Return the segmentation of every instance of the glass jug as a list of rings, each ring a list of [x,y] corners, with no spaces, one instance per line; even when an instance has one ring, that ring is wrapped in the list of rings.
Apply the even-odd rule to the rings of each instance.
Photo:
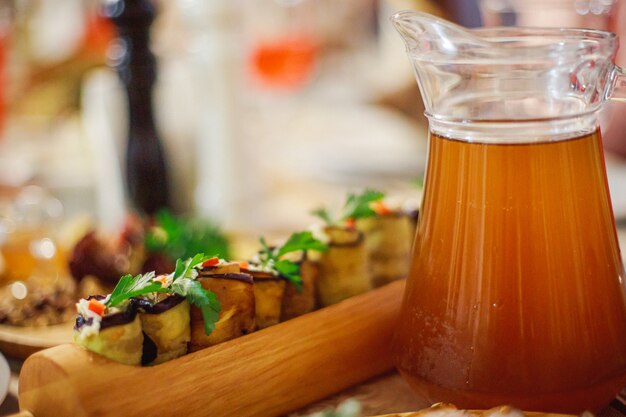
[[[507,28],[468,30],[426,14],[406,10],[391,17],[403,38],[423,97],[430,130],[429,149],[424,194],[414,247],[414,255],[393,348],[397,368],[419,394],[432,402],[447,401],[464,408],[486,408],[507,404],[527,410],[578,413],[586,409],[598,411],[626,385],[626,316],[624,274],[608,190],[597,115],[605,99],[625,97],[624,72],[612,62],[618,43],[613,33],[590,30]]]

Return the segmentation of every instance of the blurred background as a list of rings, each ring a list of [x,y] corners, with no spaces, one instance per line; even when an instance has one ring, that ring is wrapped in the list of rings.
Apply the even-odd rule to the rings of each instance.
[[[401,42],[388,23],[388,15],[405,5],[372,0],[268,0],[205,1],[184,0],[151,2],[154,22],[115,22],[116,2],[77,0],[42,1],[30,0],[2,3],[1,71],[0,196],[11,200],[24,186],[36,184],[62,203],[63,221],[81,219],[113,231],[122,226],[128,209],[151,212],[130,193],[127,179],[135,168],[127,165],[128,126],[131,121],[157,138],[164,163],[167,198],[161,202],[175,212],[208,216],[230,230],[292,229],[307,223],[310,209],[321,201],[344,195],[346,187],[382,186],[416,191],[411,183],[423,170],[425,125]],[[153,68],[137,59],[128,66],[133,78],[128,85],[118,77],[127,49],[120,37],[120,24],[150,32],[149,47],[155,59]],[[127,88],[156,70],[154,81],[143,87],[144,97],[129,99]],[[151,121],[134,114],[151,110]],[[154,177],[144,188],[160,188]],[[154,141],[146,140],[144,153]],[[437,13],[440,7],[428,6]]]
[[[427,126],[420,98],[401,42],[387,18],[398,9],[416,8],[451,19],[469,27],[503,25],[593,27],[621,31],[621,6],[616,0],[522,0],[442,1],[412,0],[104,0],[0,0],[0,277],[28,258],[41,258],[41,238],[50,239],[54,259],[71,250],[79,237],[92,228],[115,234],[128,224],[128,213],[153,214],[162,206],[174,213],[208,219],[229,232],[255,234],[286,231],[308,227],[311,208],[340,200],[347,190],[369,187],[384,190],[408,206],[417,207],[421,193],[419,181],[425,165]],[[625,149],[621,126],[623,105],[613,105],[603,116],[606,146],[617,155]],[[618,217],[626,214],[622,181],[625,171],[619,158],[609,156],[609,174]]]
[[[372,0],[210,0],[140,1],[74,0],[2,0],[0,8],[0,200],[6,206],[25,185],[38,185],[61,203],[64,221],[92,222],[107,230],[121,228],[128,210],[153,211],[137,194],[150,194],[146,198],[173,211],[209,217],[230,230],[289,230],[306,224],[311,207],[343,195],[346,189],[366,186],[393,190],[409,198],[420,199],[413,181],[421,175],[424,166],[426,126],[417,89],[400,40],[387,20],[392,12],[405,8],[419,8],[468,25],[551,25],[611,28],[616,17],[616,0],[553,0],[538,2],[534,0],[432,1]],[[161,157],[145,157],[151,181],[134,185],[133,176],[142,176],[138,153],[149,154],[151,149]],[[135,44],[134,56],[126,43],[143,32],[151,34],[146,41],[153,58]],[[129,121],[132,136],[152,136],[156,139],[138,138],[136,147],[129,147]],[[144,12],[148,20],[120,17]],[[124,82],[124,72],[133,76]]]
[[[425,165],[427,127],[419,94],[401,41],[387,20],[394,11],[414,7],[470,26],[517,25],[593,27],[621,31],[621,10],[618,0],[488,0],[477,1],[379,0],[125,0],[1,0],[0,7],[0,249],[0,274],[20,251],[33,258],[32,235],[51,237],[58,257],[91,227],[114,233],[125,227],[129,211],[151,215],[163,206],[175,213],[210,219],[226,231],[253,233],[294,230],[309,225],[311,208],[340,200],[347,190],[368,187],[381,189],[416,207],[420,198],[419,180]],[[602,116],[607,147],[618,155],[626,146],[620,125],[623,105],[614,105]],[[609,157],[611,183],[617,216],[626,214],[621,181],[624,171],[620,160]]]

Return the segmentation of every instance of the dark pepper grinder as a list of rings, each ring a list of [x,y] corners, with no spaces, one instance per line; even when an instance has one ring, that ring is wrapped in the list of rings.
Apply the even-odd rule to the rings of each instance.
[[[149,0],[109,0],[104,7],[104,14],[112,19],[118,30],[118,36],[113,46],[115,50],[112,65],[117,72],[125,88],[128,97],[129,125],[126,155],[126,180],[129,196],[136,209],[151,215],[161,208],[169,207],[169,191],[164,154],[154,120],[153,97],[153,88],[157,75],[156,60],[150,49],[150,28],[155,16],[154,4]]]

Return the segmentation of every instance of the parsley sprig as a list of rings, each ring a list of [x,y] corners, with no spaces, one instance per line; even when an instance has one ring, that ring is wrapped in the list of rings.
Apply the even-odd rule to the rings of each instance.
[[[334,217],[326,208],[319,208],[312,211],[311,213],[325,222],[329,226],[333,226],[345,221],[374,216],[376,214],[370,204],[381,200],[385,197],[384,193],[374,190],[368,189],[359,194],[349,194],[340,213]]]
[[[155,224],[147,232],[145,238],[145,246],[149,252],[162,252],[168,255],[172,260],[189,258],[198,253],[215,253],[224,259],[229,259],[230,247],[228,239],[217,226],[208,221],[200,219],[191,219],[175,216],[166,210],[160,210],[154,217]]]
[[[312,232],[306,231],[293,233],[283,245],[275,247],[270,247],[262,236],[260,240],[262,248],[258,253],[258,257],[261,267],[273,269],[279,275],[283,277],[293,284],[299,292],[302,291],[302,280],[300,268],[298,264],[287,259],[283,259],[283,256],[289,253],[310,250],[323,251],[327,250],[327,246],[313,236]]]
[[[116,286],[105,304],[108,308],[115,306],[131,298],[152,293],[165,293],[176,294],[186,298],[189,303],[199,308],[203,318],[205,330],[205,334],[209,335],[215,329],[215,324],[218,320],[221,307],[216,295],[212,292],[204,289],[196,279],[198,275],[198,270],[204,261],[209,258],[203,254],[198,254],[185,260],[177,259],[175,271],[167,276],[166,284],[154,281],[155,273],[151,272],[133,277],[129,274],[122,277]]]

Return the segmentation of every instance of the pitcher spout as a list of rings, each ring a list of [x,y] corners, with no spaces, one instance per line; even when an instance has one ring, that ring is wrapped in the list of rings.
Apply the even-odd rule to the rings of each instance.
[[[426,13],[410,10],[406,10],[393,14],[390,19],[392,23],[401,36],[410,54],[429,53],[437,52],[448,53],[454,53],[460,48],[464,48],[471,46],[472,48],[488,46],[487,43],[475,35],[468,29]]]

